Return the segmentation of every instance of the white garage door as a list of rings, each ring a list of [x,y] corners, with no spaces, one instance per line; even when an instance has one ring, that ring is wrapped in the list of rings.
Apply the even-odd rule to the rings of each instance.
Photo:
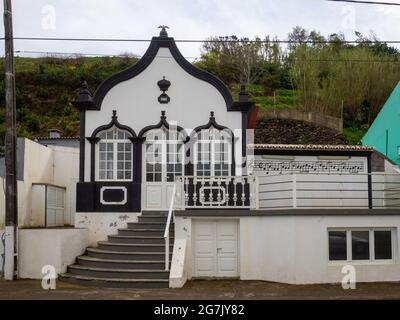
[[[219,220],[207,221],[199,220],[194,222],[194,277],[212,277],[221,278],[228,277],[230,278],[239,277],[238,264],[238,222],[235,220]]]

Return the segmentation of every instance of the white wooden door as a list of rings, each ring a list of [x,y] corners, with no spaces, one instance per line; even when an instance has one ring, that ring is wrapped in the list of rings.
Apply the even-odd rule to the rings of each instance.
[[[144,210],[168,210],[172,196],[173,188],[176,176],[183,176],[184,164],[184,143],[174,140],[168,140],[165,131],[159,130],[150,134],[150,139],[147,139],[143,147],[143,171],[142,202]]]
[[[199,277],[234,278],[239,277],[238,262],[238,222],[235,220],[196,220],[194,224],[194,276]]]

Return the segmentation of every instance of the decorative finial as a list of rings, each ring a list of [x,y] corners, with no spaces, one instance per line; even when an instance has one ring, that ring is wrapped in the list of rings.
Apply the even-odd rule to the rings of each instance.
[[[85,110],[91,107],[92,101],[92,97],[88,89],[88,85],[87,81],[84,80],[81,85],[81,86],[77,99],[72,103],[80,110]]]
[[[246,87],[243,83],[240,88],[239,97],[239,102],[248,102],[249,100],[249,96],[247,92],[246,91]]]
[[[116,118],[117,118],[117,111],[115,110],[112,111],[113,116],[111,117]]]
[[[210,118],[214,118],[214,111],[211,111],[210,114]]]
[[[169,29],[169,27],[165,25],[161,25],[157,28],[161,28],[160,35],[160,37],[168,37],[168,33],[167,33],[166,29]]]
[[[161,119],[166,119],[166,111],[161,111]]]

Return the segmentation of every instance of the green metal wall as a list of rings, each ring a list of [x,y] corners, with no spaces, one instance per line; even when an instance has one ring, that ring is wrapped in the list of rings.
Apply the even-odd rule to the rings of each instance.
[[[362,139],[362,144],[366,146],[371,146],[389,158],[400,166],[400,161],[398,153],[398,147],[400,147],[400,82],[399,82],[388,99],[375,120],[366,134]]]

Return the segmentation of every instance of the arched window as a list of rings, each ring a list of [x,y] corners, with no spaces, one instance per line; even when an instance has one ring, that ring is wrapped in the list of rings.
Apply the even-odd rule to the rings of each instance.
[[[119,129],[115,125],[109,129],[98,133],[97,136],[100,140],[97,145],[97,180],[102,181],[131,181],[133,176],[132,167],[132,144],[129,138],[133,136],[128,131]]]
[[[146,182],[174,182],[176,176],[182,176],[184,172],[184,142],[185,138],[182,133],[175,131],[171,131],[164,127],[153,129],[145,133],[146,140],[144,145],[145,147],[145,176]]]
[[[194,149],[194,171],[196,176],[214,176],[218,177],[223,176],[228,176],[231,174],[232,158],[232,133],[228,130],[220,130],[212,126],[207,129],[203,129],[197,133],[197,137]]]

